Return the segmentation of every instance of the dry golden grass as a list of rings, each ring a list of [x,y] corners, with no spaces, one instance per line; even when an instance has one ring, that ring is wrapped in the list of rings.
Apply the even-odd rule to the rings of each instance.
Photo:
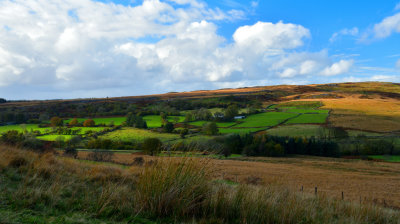
[[[339,110],[344,110],[357,112],[361,114],[369,115],[388,116],[400,116],[400,101],[395,99],[382,99],[378,98],[368,99],[360,99],[359,95],[352,95],[345,98],[337,99],[321,99],[324,105],[322,108],[326,109]]]
[[[361,196],[362,202],[384,204],[395,207],[400,208],[400,192],[397,190],[400,185],[400,163],[393,163],[375,162],[340,159],[313,157],[285,158],[245,158],[250,161],[228,160],[221,160],[211,159],[210,164],[213,170],[213,176],[217,179],[225,179],[242,183],[248,183],[250,178],[260,179],[260,183],[266,185],[275,184],[291,188],[295,191],[299,191],[302,185],[306,193],[313,193],[315,187],[318,187],[318,192],[334,198],[341,198],[341,192],[344,192],[345,199],[358,202]],[[146,162],[157,160],[157,157],[132,154],[115,154],[113,160],[116,162],[130,164],[135,157],[143,157]],[[129,172],[140,173],[143,168],[134,166],[130,170]],[[79,158],[85,158],[87,152],[79,152]]]
[[[73,212],[81,218],[72,223],[87,223],[88,217],[111,222],[119,221],[132,223],[138,215],[154,219],[166,218],[165,223],[305,223],[397,223],[400,218],[397,210],[388,209],[368,203],[367,204],[349,203],[332,199],[331,195],[320,194],[316,198],[313,194],[299,193],[281,185],[283,182],[276,181],[268,186],[254,186],[244,185],[232,186],[210,179],[213,174],[215,178],[226,172],[224,179],[230,178],[236,170],[232,166],[239,170],[240,179],[253,174],[255,179],[265,172],[263,164],[283,163],[278,159],[254,158],[267,160],[263,162],[224,161],[195,158],[161,158],[144,156],[146,161],[158,161],[150,165],[129,167],[112,164],[95,163],[59,157],[52,154],[41,154],[0,146],[0,159],[0,165],[5,169],[1,177],[6,180],[4,190],[0,196],[6,199],[2,204],[8,209],[7,217],[0,216],[0,222],[15,223],[14,213],[22,210],[27,211],[23,214],[35,214],[44,217],[40,223],[52,222],[47,216],[68,215]],[[115,159],[133,157],[140,155],[118,154]],[[239,169],[240,165],[250,167],[256,163],[255,169]],[[268,182],[268,177],[261,177],[264,183]],[[281,172],[287,172],[291,170],[288,166]],[[215,169],[214,173],[209,172],[210,167]],[[277,169],[272,167],[272,173],[276,173]],[[246,181],[252,183],[257,181]],[[82,152],[80,156],[85,156]]]

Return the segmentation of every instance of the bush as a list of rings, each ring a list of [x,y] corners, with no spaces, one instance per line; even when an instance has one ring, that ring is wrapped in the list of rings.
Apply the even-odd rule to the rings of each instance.
[[[114,153],[110,151],[100,151],[96,150],[88,154],[87,159],[89,160],[101,162],[111,162],[113,157]]]
[[[157,154],[161,151],[162,143],[158,138],[146,138],[143,143],[142,148],[145,153],[152,156]]]
[[[67,156],[75,158],[77,158],[78,154],[78,151],[74,148],[67,147],[64,151],[64,155]]]
[[[78,121],[75,117],[74,119],[72,119],[69,123],[70,126],[74,126],[78,125],[79,122]]]
[[[172,133],[174,129],[174,127],[173,123],[169,122],[167,122],[163,127],[164,132],[168,133]]]
[[[63,120],[61,118],[57,117],[52,117],[50,121],[50,123],[52,127],[56,127],[63,126]]]
[[[3,134],[2,134],[1,138],[2,142],[6,143],[7,144],[15,145],[23,140],[23,134],[15,130],[10,130]]]
[[[207,135],[217,135],[219,132],[218,128],[215,122],[207,122],[209,123],[205,123],[202,128],[202,132]]]
[[[95,125],[95,121],[91,119],[88,119],[84,121],[83,124],[84,127],[94,127]]]

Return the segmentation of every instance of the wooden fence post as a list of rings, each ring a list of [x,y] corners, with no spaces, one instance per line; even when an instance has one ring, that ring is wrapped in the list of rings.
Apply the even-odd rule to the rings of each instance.
[[[317,187],[315,187],[315,195],[317,195]]]
[[[342,200],[344,200],[344,192],[342,190]]]

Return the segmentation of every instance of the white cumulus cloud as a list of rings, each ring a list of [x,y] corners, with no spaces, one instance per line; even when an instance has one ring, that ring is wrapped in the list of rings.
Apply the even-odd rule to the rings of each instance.
[[[391,35],[392,33],[397,32],[397,33],[400,32],[400,13],[398,13],[396,14],[383,19],[380,23],[374,25],[374,34],[375,38],[385,38]]]
[[[35,98],[102,97],[107,96],[136,95],[174,91],[218,88],[230,86],[273,84],[284,83],[303,83],[326,76],[339,75],[348,72],[353,62],[349,61],[333,62],[327,51],[311,52],[302,49],[305,41],[311,38],[310,31],[301,25],[281,22],[276,23],[258,22],[237,28],[233,35],[233,41],[229,42],[230,37],[224,37],[218,34],[218,27],[216,21],[231,21],[243,16],[240,12],[225,11],[208,7],[204,2],[193,0],[145,0],[136,6],[126,6],[89,0],[2,0],[0,4],[0,87],[1,96],[15,99]]]
[[[279,49],[290,49],[298,47],[303,45],[303,39],[311,36],[309,30],[300,25],[290,24],[285,24],[282,22],[278,22],[277,24],[262,22],[258,22],[251,26],[243,26],[237,29],[233,36],[236,43],[240,46],[250,47],[255,48],[252,50]]]
[[[323,75],[328,76],[332,76],[348,72],[352,66],[353,66],[354,62],[353,60],[340,60],[339,62],[335,63],[329,67],[325,68],[321,73]]]

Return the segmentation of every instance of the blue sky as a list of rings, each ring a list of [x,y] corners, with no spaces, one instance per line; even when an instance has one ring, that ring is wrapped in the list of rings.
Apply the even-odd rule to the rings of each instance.
[[[341,0],[331,1],[306,0],[250,1],[229,0],[215,1],[189,0],[61,0],[0,0],[0,96],[9,99],[48,99],[139,95],[177,91],[184,91],[260,85],[301,84],[355,81],[383,81],[400,82],[400,1],[345,1]]]

